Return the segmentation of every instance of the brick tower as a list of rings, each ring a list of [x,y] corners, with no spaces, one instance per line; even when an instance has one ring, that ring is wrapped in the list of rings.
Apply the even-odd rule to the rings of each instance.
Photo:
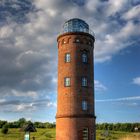
[[[57,37],[58,45],[58,98],[57,103],[56,126],[56,140],[95,140],[95,124],[94,101],[94,82],[93,59],[94,40],[95,41],[93,34],[90,32],[88,24],[84,21],[80,19],[75,18],[68,21],[64,23],[63,28],[63,33]]]

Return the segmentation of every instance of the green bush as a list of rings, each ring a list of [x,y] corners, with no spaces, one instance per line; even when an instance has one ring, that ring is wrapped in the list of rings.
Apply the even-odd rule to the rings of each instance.
[[[3,125],[2,130],[1,130],[3,134],[7,134],[8,132],[8,125],[4,124],[6,125]]]

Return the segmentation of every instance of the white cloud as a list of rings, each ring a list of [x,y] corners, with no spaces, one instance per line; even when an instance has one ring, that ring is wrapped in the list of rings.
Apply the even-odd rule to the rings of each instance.
[[[57,65],[57,42],[56,40],[57,36],[61,30],[63,23],[70,18],[74,18],[76,17],[84,19],[90,26],[96,35],[95,48],[95,62],[103,62],[111,60],[112,56],[130,45],[134,44],[137,40],[134,41],[130,39],[134,36],[140,36],[139,25],[134,23],[131,21],[126,21],[126,24],[121,24],[115,19],[110,19],[110,15],[114,16],[116,12],[120,13],[126,17],[126,20],[134,18],[137,18],[139,10],[135,7],[131,9],[132,5],[130,7],[128,13],[124,9],[130,4],[128,0],[116,0],[118,1],[110,0],[102,3],[101,1],[97,0],[88,0],[82,7],[72,1],[60,0],[50,0],[52,1],[44,0],[34,0],[33,2],[37,10],[28,12],[26,13],[27,22],[20,24],[12,21],[15,17],[11,13],[6,22],[0,29],[0,86],[0,97],[7,97],[24,98],[26,97],[34,100],[46,95],[51,92],[53,94],[56,90],[56,85],[57,81],[55,77],[56,77]],[[19,111],[25,110],[37,104],[31,104],[16,102],[18,105],[16,106]],[[95,83],[95,90],[99,91],[103,91],[107,89],[101,82],[96,80]],[[55,103],[48,103],[47,106],[55,106]],[[13,5],[13,8],[20,9],[18,5],[17,6]],[[5,0],[1,1],[4,5]],[[20,14],[16,17],[22,17]],[[38,105],[46,105],[46,103]],[[132,15],[131,12],[135,12]],[[30,7],[28,4],[26,6]],[[43,93],[41,96],[41,91]],[[1,103],[5,101],[3,100]]]
[[[123,40],[130,39],[128,38],[135,35],[139,35],[140,33],[139,29],[138,31],[139,24],[134,24],[134,23],[130,21],[128,22],[127,22],[126,26],[125,26],[121,29],[120,33],[116,35],[118,39],[122,39],[120,40],[125,39]]]
[[[30,111],[35,111],[36,109],[35,105],[34,107],[32,103],[28,104],[24,104],[20,103],[22,104],[16,105],[14,108],[16,109],[13,109],[13,112],[22,112],[27,111],[25,112]]]
[[[45,108],[46,110],[46,106],[48,108],[54,107],[52,108],[56,108],[56,103],[51,101],[50,99],[46,98],[47,99],[43,98],[45,99],[40,99],[28,100],[30,99],[23,100],[19,99],[21,100],[16,100],[18,99],[14,100],[4,99],[0,101],[0,111],[3,112],[27,112],[31,113],[32,111],[32,113],[40,109],[40,108],[44,109]]]
[[[57,106],[55,102],[48,102],[47,105],[47,107],[55,107],[56,109],[56,105]]]
[[[130,39],[134,36],[136,36],[140,35],[140,31],[138,30],[139,26],[139,24],[134,24],[132,21],[127,22],[125,26],[117,27],[119,28],[115,31],[109,33],[111,34],[105,34],[103,39],[99,37],[95,43],[95,62],[104,62],[110,60],[114,54],[118,53],[119,51],[125,49],[123,48],[128,48],[128,47],[137,43],[140,41],[140,39],[132,40]]]
[[[96,91],[103,91],[107,90],[107,87],[103,85],[100,81],[96,80],[94,80],[95,90]]]
[[[7,100],[4,99],[0,99],[0,103],[3,103]]]
[[[134,108],[135,107],[140,107],[139,99],[138,101],[136,100],[127,100],[125,101],[117,101],[119,102],[115,101],[117,102],[112,102],[112,104],[114,104],[118,106],[123,106],[124,107],[125,106],[130,108],[130,107]]]
[[[108,5],[106,5],[107,7],[106,11],[105,11],[108,16],[113,15],[118,12],[123,11],[127,5],[128,6],[130,3],[130,1],[128,0],[119,0],[113,1],[115,0],[109,0],[108,3]]]
[[[99,0],[88,0],[86,4],[86,8],[91,12],[95,12],[96,10],[97,5],[99,5]]]
[[[91,0],[87,0],[86,7],[89,11],[93,13],[93,14],[97,12],[97,10],[100,10],[97,8],[102,8],[102,11],[103,9],[105,15],[103,16],[110,16],[116,14],[116,13],[124,10],[130,3],[130,1],[128,0],[116,0],[118,1],[110,0],[103,1],[101,0],[93,0],[95,1]]]
[[[98,100],[94,100],[97,102],[116,102],[127,101],[138,100],[139,101],[140,100],[140,96],[134,96],[132,97],[127,97],[114,99],[110,99]]]
[[[138,18],[140,21],[140,5],[138,5],[134,7],[130,9],[130,10],[123,14],[122,18],[124,18],[126,20],[130,20],[136,18]]]
[[[140,86],[140,77],[137,77],[133,79],[133,83]]]
[[[124,105],[132,107],[136,107],[140,106],[140,104],[135,102],[131,102],[133,103],[128,103],[124,104]]]
[[[18,97],[29,97],[33,99],[39,98],[38,97],[38,93],[34,91],[23,92],[15,90],[12,90],[12,92],[13,96]]]
[[[12,36],[13,31],[12,26],[7,26],[9,25],[5,26],[2,28],[0,28],[0,39],[3,39],[8,38],[11,34]]]

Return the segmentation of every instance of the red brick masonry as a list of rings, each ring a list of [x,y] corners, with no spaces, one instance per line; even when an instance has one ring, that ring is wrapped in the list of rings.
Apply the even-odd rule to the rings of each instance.
[[[93,56],[94,42],[95,40],[93,36],[87,33],[75,32],[71,33],[66,33],[59,36],[57,40],[58,42],[58,93],[56,121],[56,140],[85,140],[87,139],[83,139],[83,130],[84,128],[88,128],[88,140],[95,140],[95,123],[94,102],[94,83],[93,62]],[[82,87],[81,82],[82,76],[87,77],[88,81],[88,86],[86,87]],[[70,77],[71,81],[71,85],[69,87],[65,87],[64,84],[64,78],[66,77]],[[81,59],[81,55],[85,52],[86,52],[88,56],[88,63],[83,63]],[[88,105],[88,109],[85,111],[82,110],[82,100],[87,101]],[[66,53],[70,53],[71,57],[71,61],[67,63],[65,61],[65,55]]]

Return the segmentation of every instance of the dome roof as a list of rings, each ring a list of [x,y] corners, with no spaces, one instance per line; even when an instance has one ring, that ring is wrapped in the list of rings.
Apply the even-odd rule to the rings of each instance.
[[[63,33],[72,32],[85,32],[89,33],[89,25],[83,20],[76,18],[72,18],[74,19],[71,19],[65,22],[63,26]]]

